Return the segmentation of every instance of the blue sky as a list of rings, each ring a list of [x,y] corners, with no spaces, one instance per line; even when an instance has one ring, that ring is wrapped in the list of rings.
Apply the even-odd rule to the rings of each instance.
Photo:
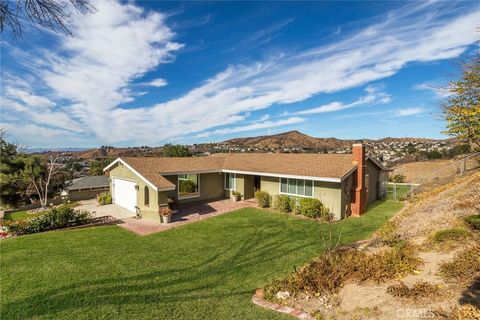
[[[6,36],[2,37],[1,74],[1,124],[16,140],[29,147],[85,147],[103,145],[125,146],[220,141],[234,137],[270,134],[291,130],[298,130],[317,137],[360,138],[380,138],[385,136],[442,138],[443,123],[438,119],[439,105],[448,94],[443,88],[459,71],[456,63],[478,51],[480,5],[476,2],[433,1],[425,2],[196,2],[116,1],[93,1],[98,12],[88,15],[72,15],[71,27],[73,38],[29,28],[24,38],[13,41]]]

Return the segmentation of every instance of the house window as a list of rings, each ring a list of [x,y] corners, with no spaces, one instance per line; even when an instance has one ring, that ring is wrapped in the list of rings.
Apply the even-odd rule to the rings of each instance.
[[[226,173],[225,176],[225,189],[228,190],[234,190],[235,188],[235,173]]]
[[[199,197],[199,175],[197,174],[182,174],[178,175],[178,197],[179,199],[186,198]]]
[[[149,206],[149,190],[148,186],[145,186],[144,189],[144,204],[145,206]]]
[[[313,197],[313,180],[296,179],[284,178],[280,178],[280,193],[290,195],[298,196]]]

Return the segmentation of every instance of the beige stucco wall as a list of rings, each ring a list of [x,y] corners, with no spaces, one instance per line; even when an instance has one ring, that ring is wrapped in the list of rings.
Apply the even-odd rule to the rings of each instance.
[[[158,192],[148,185],[139,177],[131,171],[121,163],[118,163],[114,168],[109,171],[110,178],[112,183],[113,178],[119,178],[128,180],[133,181],[139,186],[139,190],[137,192],[137,203],[136,205],[139,209],[143,219],[156,221],[161,222],[158,214],[159,194]],[[149,193],[149,205],[145,207],[144,200],[144,195],[145,187],[148,187]],[[112,185],[110,185],[110,190],[112,190]]]
[[[314,181],[314,192],[313,197],[319,199],[324,205],[330,209],[337,219],[341,219],[343,211],[342,210],[343,203],[342,202],[342,194],[341,183],[328,182],[318,181]],[[275,177],[268,177],[262,176],[260,189],[267,192],[273,196],[279,194],[279,178]]]
[[[199,185],[200,192],[199,197],[195,197],[184,199],[178,199],[178,175],[165,175],[164,177],[166,178],[176,186],[175,190],[163,192],[162,195],[165,200],[170,197],[174,196],[178,201],[179,204],[192,202],[206,200],[210,199],[221,198],[225,196],[224,191],[224,179],[222,173],[204,173],[199,175]]]

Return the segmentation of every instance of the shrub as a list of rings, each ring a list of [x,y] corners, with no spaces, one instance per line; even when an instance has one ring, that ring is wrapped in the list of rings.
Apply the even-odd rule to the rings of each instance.
[[[440,267],[440,274],[444,277],[451,280],[463,281],[467,280],[480,272],[480,243],[476,243],[476,244],[468,248],[456,253],[453,260],[449,262],[443,263]]]
[[[465,217],[464,220],[471,228],[476,230],[480,231],[480,214],[476,214],[478,215],[473,215]]]
[[[387,292],[393,296],[398,298],[415,299],[428,297],[437,294],[439,288],[437,286],[425,281],[418,281],[410,288],[402,282],[398,284],[392,285],[387,288]]]
[[[270,196],[267,192],[263,191],[258,191],[256,192],[255,193],[255,197],[257,201],[258,207],[262,208],[266,208],[270,206]]]
[[[112,197],[110,193],[108,192],[102,192],[96,196],[97,201],[99,204],[100,205],[107,205],[112,203]]]
[[[300,214],[300,210],[299,202],[300,204],[300,199],[295,197],[291,197],[290,200],[290,206],[291,212],[295,214],[296,215]]]
[[[299,212],[303,215],[312,218],[317,218],[328,219],[330,213],[328,208],[324,206],[320,200],[313,198],[302,198],[299,202]]]
[[[464,229],[456,228],[450,228],[452,229],[448,229],[437,231],[433,236],[433,242],[438,243],[443,243],[451,241],[456,241],[461,240],[467,238],[471,235],[469,231]]]
[[[414,271],[416,267],[420,264],[420,260],[415,256],[415,248],[406,243],[401,243],[394,247],[376,254],[368,255],[364,252],[350,249],[342,249],[336,250],[327,255],[322,256],[307,265],[301,269],[290,274],[284,278],[275,280],[267,284],[264,288],[265,298],[275,301],[275,296],[278,291],[288,291],[294,295],[298,293],[304,293],[311,296],[337,292],[343,284],[350,280],[361,282],[369,280],[377,282],[381,282],[403,276]]]
[[[391,182],[398,183],[405,183],[406,177],[405,175],[397,174],[392,177],[389,177],[389,181]]]
[[[400,239],[399,235],[397,233],[397,226],[396,222],[392,221],[387,221],[386,223],[382,225],[378,231],[378,234],[384,244],[389,246],[393,246],[399,243]]]
[[[61,206],[53,208],[40,215],[30,218],[8,222],[4,226],[9,234],[19,235],[35,233],[68,227],[85,224],[91,219],[91,215],[88,211],[82,210],[75,210],[67,205],[61,205]]]
[[[289,196],[285,195],[275,195],[273,201],[273,208],[278,211],[283,212],[291,212],[291,200]]]

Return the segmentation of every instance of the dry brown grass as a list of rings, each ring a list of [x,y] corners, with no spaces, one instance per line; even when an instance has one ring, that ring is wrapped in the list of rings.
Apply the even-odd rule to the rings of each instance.
[[[460,218],[477,213],[480,208],[480,172],[477,172],[471,175],[457,179],[444,185],[423,192],[415,197],[407,207],[399,214],[394,219],[398,226],[397,231],[402,238],[407,239],[420,236],[427,237],[438,230],[447,229],[455,226]]]
[[[456,253],[453,260],[445,263],[440,266],[440,274],[448,280],[452,281],[465,282],[469,281],[480,274],[480,243],[477,242],[472,245],[471,246]]]
[[[392,285],[387,288],[388,293],[395,297],[406,299],[416,299],[430,297],[437,295],[439,290],[438,286],[425,281],[417,281],[410,289],[405,283],[401,282],[397,284]]]
[[[322,256],[299,270],[282,279],[273,281],[264,287],[265,298],[275,301],[277,292],[282,291],[287,291],[294,295],[300,293],[304,293],[310,296],[316,296],[338,292],[347,281],[353,281],[359,283],[370,281],[379,283],[391,279],[401,277],[413,272],[421,262],[416,255],[416,248],[408,243],[401,242],[394,247],[372,254],[366,254],[365,252],[352,249],[344,249],[333,251],[331,254]]]

